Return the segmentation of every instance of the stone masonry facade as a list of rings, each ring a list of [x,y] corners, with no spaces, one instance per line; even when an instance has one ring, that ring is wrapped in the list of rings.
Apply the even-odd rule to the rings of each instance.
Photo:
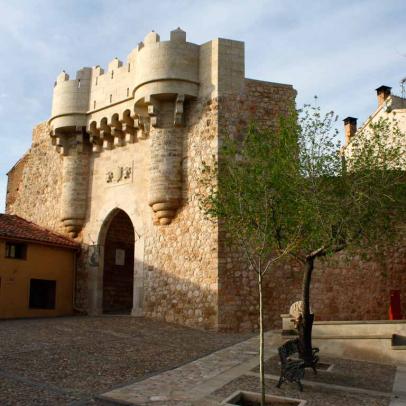
[[[75,308],[92,315],[102,314],[110,305],[110,310],[131,307],[132,316],[144,316],[200,328],[247,332],[257,328],[258,309],[256,280],[239,253],[227,246],[221,226],[205,217],[199,205],[199,195],[205,192],[200,182],[203,161],[218,160],[220,140],[225,133],[242,136],[249,123],[254,122],[261,127],[275,127],[280,116],[288,114],[295,106],[296,91],[289,85],[246,79],[244,69],[244,43],[237,41],[218,39],[199,45],[186,42],[186,33],[179,29],[171,32],[169,41],[161,41],[157,33],[151,32],[129,55],[126,64],[114,58],[106,72],[100,67],[82,68],[73,80],[63,71],[55,83],[51,118],[34,129],[32,147],[22,159],[9,171],[6,211],[76,239],[82,246],[76,268]],[[376,264],[355,260],[357,265],[324,265],[316,270],[314,286],[313,307],[319,309],[321,318],[338,319],[386,318],[385,299],[388,290],[395,283],[405,283],[399,270],[404,264],[401,253],[396,253],[398,260],[388,261],[386,276]],[[279,318],[300,295],[301,271],[295,264],[283,264],[266,281],[266,326],[278,326]],[[376,292],[382,303],[374,303],[368,292]],[[364,279],[365,271],[374,273],[376,278]],[[347,298],[349,290],[357,300]]]
[[[61,195],[62,177],[61,179],[62,165],[62,157],[54,152],[49,143],[49,128],[46,123],[41,123],[34,128],[32,136],[32,145],[29,151],[24,156],[10,171],[8,175],[8,183],[6,209],[8,213],[17,214],[27,219],[57,232],[63,232],[63,227],[60,221],[60,209],[58,205]]]

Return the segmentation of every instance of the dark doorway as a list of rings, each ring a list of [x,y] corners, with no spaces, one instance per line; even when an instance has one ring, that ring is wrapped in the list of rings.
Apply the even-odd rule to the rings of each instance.
[[[133,305],[133,284],[134,262],[134,229],[131,221],[128,215],[122,210],[118,210],[112,219],[108,227],[104,247],[103,295],[103,313],[130,313]]]

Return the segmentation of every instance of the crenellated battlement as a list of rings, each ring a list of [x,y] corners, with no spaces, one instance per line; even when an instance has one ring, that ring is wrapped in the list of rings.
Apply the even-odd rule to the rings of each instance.
[[[244,77],[244,44],[238,41],[222,40],[214,40],[200,46],[186,41],[186,32],[178,28],[171,31],[169,40],[161,42],[159,34],[153,31],[147,34],[142,42],[129,53],[126,64],[115,57],[105,69],[99,66],[91,68],[85,67],[76,72],[76,79],[70,79],[69,74],[64,71],[58,76],[55,83],[51,117],[48,122],[56,133],[62,133],[69,129],[80,126],[88,128],[92,121],[99,122],[106,117],[109,121],[114,114],[122,115],[127,109],[134,115],[136,106],[147,106],[161,99],[172,98],[174,103],[179,94],[188,99],[206,95],[214,95],[220,91],[222,81],[232,78],[233,82],[240,81],[241,87]],[[223,56],[222,69],[220,73],[219,67],[221,55]]]
[[[161,41],[158,33],[152,31],[129,53],[126,64],[114,57],[105,70],[99,66],[82,68],[76,74],[76,79],[71,79],[65,71],[58,75],[54,88],[51,118],[49,120],[52,142],[56,150],[64,156],[64,184],[62,196],[63,203],[62,219],[69,232],[74,235],[80,231],[86,214],[86,207],[76,202],[76,196],[86,194],[87,182],[82,181],[88,176],[85,168],[91,154],[98,154],[147,139],[150,156],[148,202],[154,213],[155,224],[167,225],[172,221],[181,202],[182,190],[182,158],[183,140],[185,136],[184,119],[185,106],[197,99],[206,100],[227,93],[239,94],[244,85],[244,43],[237,41],[218,39],[199,45],[187,42],[185,32],[178,28],[171,32],[169,41]]]
[[[152,31],[129,53],[126,64],[116,57],[108,65],[106,70],[98,66],[91,68],[85,67],[76,72],[76,79],[70,79],[69,74],[64,71],[57,77],[54,88],[54,100],[51,121],[57,116],[73,112],[72,103],[82,113],[88,114],[135,97],[142,98],[150,93],[144,89],[135,94],[142,85],[151,81],[177,80],[194,82],[198,84],[198,74],[199,64],[198,57],[199,45],[186,43],[186,33],[179,28],[171,32],[169,41],[161,41],[158,33]],[[75,98],[76,103],[66,100]],[[195,89],[191,92],[196,96],[197,90]],[[83,88],[79,93],[77,88]],[[167,93],[167,88],[161,90]]]

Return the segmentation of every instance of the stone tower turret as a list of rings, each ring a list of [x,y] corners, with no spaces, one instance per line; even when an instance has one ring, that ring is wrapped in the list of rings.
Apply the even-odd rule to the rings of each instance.
[[[69,80],[69,75],[63,72],[58,76],[54,89],[51,118],[49,122],[52,128],[52,140],[55,147],[63,156],[61,219],[67,231],[74,238],[82,228],[86,214],[86,201],[88,186],[89,164],[89,149],[87,144],[86,125],[86,113],[88,109],[92,68],[83,68],[77,72],[75,80]]]
[[[143,45],[138,51],[136,68],[137,76],[137,82],[134,94],[135,106],[141,110],[146,109],[150,118],[151,155],[150,174],[149,203],[156,216],[156,222],[162,225],[169,224],[174,216],[180,203],[182,182],[181,175],[181,168],[183,135],[183,115],[184,103],[198,96],[199,84],[199,46],[186,42],[186,33],[179,28],[171,32],[170,41],[160,42],[159,35],[152,31],[145,37]]]
[[[239,93],[244,87],[244,46],[242,42],[220,39],[214,40],[200,46],[186,41],[186,33],[179,28],[171,31],[169,41],[160,41],[160,36],[154,31],[150,32],[129,55],[126,64],[115,58],[108,64],[107,73],[99,66],[81,69],[72,81],[65,72],[60,74],[55,84],[51,118],[48,122],[52,129],[51,135],[56,148],[64,157],[61,219],[68,232],[74,236],[82,229],[87,212],[86,202],[88,191],[90,161],[104,152],[148,139],[148,204],[152,208],[154,224],[169,225],[181,204],[182,192],[182,169],[183,147],[187,132],[184,126],[184,109],[199,99],[215,97],[224,93]],[[108,184],[114,184],[114,170],[106,174]]]

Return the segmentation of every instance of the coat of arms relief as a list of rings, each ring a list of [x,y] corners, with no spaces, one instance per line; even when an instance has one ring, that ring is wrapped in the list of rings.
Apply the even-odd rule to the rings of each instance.
[[[119,165],[107,171],[105,176],[105,180],[108,185],[113,186],[113,185],[129,183],[132,181],[132,176],[133,170],[132,165],[125,166],[121,166]]]

